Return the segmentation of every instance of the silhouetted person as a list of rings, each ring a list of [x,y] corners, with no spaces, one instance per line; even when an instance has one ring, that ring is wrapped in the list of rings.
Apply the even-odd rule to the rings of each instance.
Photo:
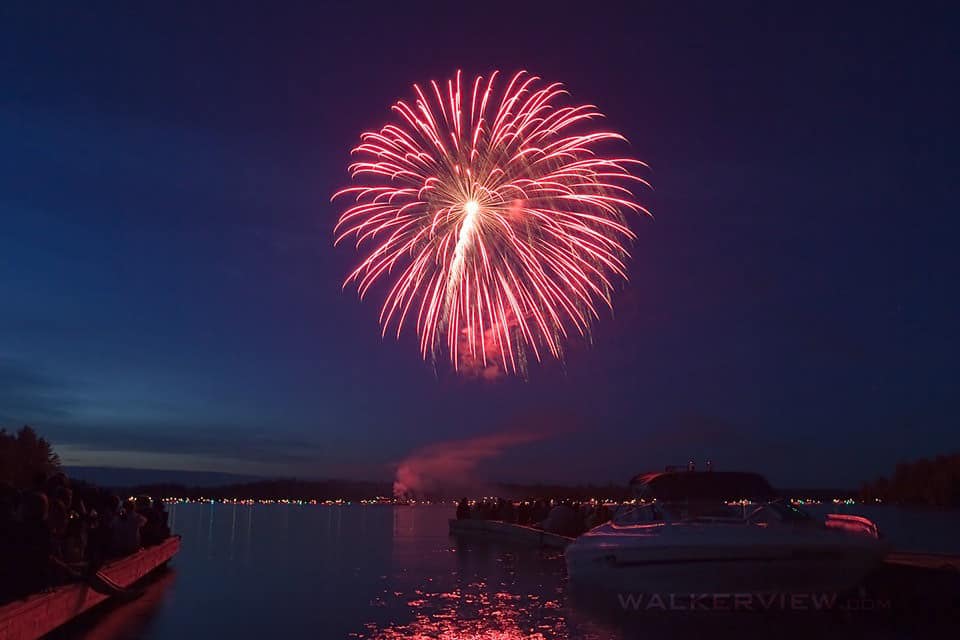
[[[516,511],[517,513],[517,523],[523,525],[528,525],[530,522],[530,504],[525,501],[518,503]]]
[[[109,495],[99,501],[99,510],[90,511],[90,516],[96,521],[91,523],[88,535],[87,555],[89,564],[88,571],[92,573],[98,570],[107,559],[115,553],[115,547],[114,540],[117,534],[117,526],[119,521],[121,501],[116,495]]]
[[[15,559],[17,551],[17,535],[20,522],[17,517],[18,493],[12,485],[5,483],[0,483],[0,604],[15,596],[15,585],[14,581]]]
[[[0,534],[6,533],[16,520],[17,498],[17,490],[10,484],[6,482],[0,482]]]
[[[144,495],[139,495],[135,500],[135,505],[136,511],[142,515],[146,516],[152,505],[151,497]]]
[[[47,526],[52,536],[52,541],[56,555],[63,556],[69,519],[69,506],[72,500],[71,490],[62,484],[48,484],[49,491],[46,495],[48,500],[47,521]],[[57,477],[55,475],[51,480]]]
[[[546,518],[543,523],[543,529],[549,532],[572,537],[579,535],[582,531],[583,524],[578,511],[568,504],[564,503],[553,507]]]
[[[24,496],[21,510],[22,522],[16,527],[13,542],[15,554],[12,560],[11,574],[14,597],[22,597],[42,590],[51,584],[50,558],[54,553],[51,532],[47,524],[49,506],[46,495],[41,492],[32,492]]]
[[[531,524],[535,526],[542,526],[549,513],[549,508],[545,501],[541,500],[536,500],[531,510]]]
[[[137,512],[135,503],[132,499],[124,502],[123,509],[116,524],[113,539],[115,552],[119,555],[128,555],[137,551],[141,545],[141,537],[140,530],[146,521],[145,517]]]
[[[57,497],[58,490],[62,488],[70,488],[70,481],[64,473],[58,472],[47,478],[43,490],[47,494],[48,501]],[[39,480],[39,474],[37,479]]]
[[[470,519],[477,520],[483,519],[483,515],[481,509],[481,501],[474,501],[474,503],[470,509]]]
[[[498,499],[497,512],[496,518],[504,522],[511,523],[515,521],[515,511],[513,503],[510,500]]]
[[[161,539],[165,539],[171,535],[169,524],[169,515],[164,502],[159,496],[154,497],[153,505],[154,511],[157,515],[158,524],[161,535]]]
[[[605,523],[610,520],[610,513],[606,505],[601,504],[597,504],[588,515],[586,523],[586,527],[588,530]]]
[[[463,497],[457,506],[456,513],[456,517],[458,520],[469,519],[470,517],[470,507],[467,498]]]
[[[163,502],[158,496],[152,499],[152,504],[148,509],[139,511],[145,516],[147,521],[142,530],[142,541],[144,546],[150,546],[158,544],[167,538],[170,534],[168,523],[168,513]]]

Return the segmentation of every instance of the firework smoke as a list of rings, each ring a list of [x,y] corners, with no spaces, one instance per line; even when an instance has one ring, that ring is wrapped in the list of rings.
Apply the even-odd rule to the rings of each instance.
[[[439,443],[422,448],[406,458],[398,466],[394,483],[394,495],[399,498],[410,498],[433,492],[460,493],[477,486],[476,470],[483,462],[497,457],[510,448],[544,439],[547,434],[535,432],[519,432],[493,435]]]

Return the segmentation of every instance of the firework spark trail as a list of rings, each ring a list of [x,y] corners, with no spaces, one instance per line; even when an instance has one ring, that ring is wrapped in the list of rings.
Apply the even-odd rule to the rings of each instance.
[[[468,200],[464,205],[465,216],[459,230],[457,244],[455,248],[447,280],[446,298],[444,308],[444,315],[449,316],[449,311],[457,292],[458,286],[462,279],[463,266],[465,261],[465,255],[468,247],[471,243],[480,206],[476,200]]]
[[[625,139],[613,131],[576,132],[603,115],[593,105],[565,106],[558,104],[567,93],[558,82],[541,86],[538,78],[521,71],[513,76],[501,93],[496,90],[497,71],[487,79],[478,76],[464,93],[460,71],[444,87],[433,80],[426,90],[414,84],[415,102],[399,101],[392,107],[398,121],[362,135],[349,173],[370,184],[345,188],[333,195],[354,199],[337,222],[335,244],[351,236],[365,256],[343,285],[355,284],[362,299],[378,280],[391,283],[379,317],[384,335],[394,324],[398,337],[406,323],[414,323],[423,358],[437,353],[443,341],[455,370],[472,361],[488,365],[492,357],[504,371],[522,372],[528,356],[562,358],[562,342],[574,333],[585,337],[602,304],[609,307],[615,280],[626,278],[627,244],[634,238],[623,212],[649,213],[635,199],[630,184],[648,184],[632,172],[644,163],[630,158],[603,156],[599,146]]]

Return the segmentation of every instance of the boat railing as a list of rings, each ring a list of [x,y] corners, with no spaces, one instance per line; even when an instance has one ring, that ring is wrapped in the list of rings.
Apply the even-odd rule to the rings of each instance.
[[[871,520],[862,516],[847,514],[827,514],[825,524],[827,528],[835,529],[868,535],[875,538],[880,538],[881,536],[878,526]]]

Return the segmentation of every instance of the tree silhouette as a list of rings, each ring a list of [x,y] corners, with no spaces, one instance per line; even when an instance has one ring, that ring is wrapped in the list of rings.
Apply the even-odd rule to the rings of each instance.
[[[61,470],[61,462],[49,441],[39,436],[31,426],[25,426],[15,433],[10,433],[0,428],[0,482],[5,482],[22,489],[32,488],[41,474],[47,477]]]
[[[866,500],[879,499],[890,502],[939,506],[960,506],[960,453],[949,455],[942,455],[932,459],[922,459],[912,462],[902,462],[897,464],[891,479],[883,478],[864,486],[861,494]]]

